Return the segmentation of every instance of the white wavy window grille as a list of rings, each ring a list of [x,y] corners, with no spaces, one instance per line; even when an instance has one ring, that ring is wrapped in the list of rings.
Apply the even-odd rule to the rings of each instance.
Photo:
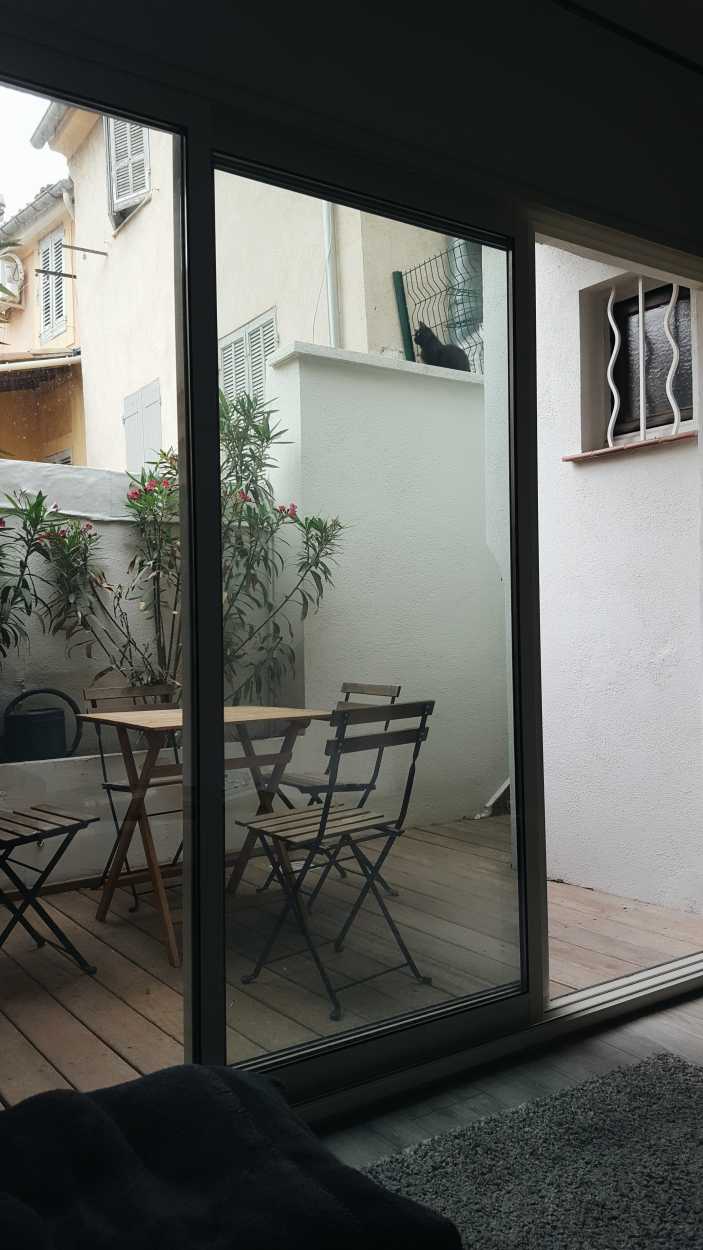
[[[675,282],[656,288],[650,281],[646,290],[644,276],[637,276],[637,295],[625,298],[614,284],[609,291],[607,305],[611,348],[606,370],[607,383],[610,393],[610,409],[606,434],[608,446],[613,447],[617,439],[627,435],[628,441],[646,441],[655,426],[661,426],[663,436],[678,434],[682,420],[692,417],[691,338],[690,292]]]

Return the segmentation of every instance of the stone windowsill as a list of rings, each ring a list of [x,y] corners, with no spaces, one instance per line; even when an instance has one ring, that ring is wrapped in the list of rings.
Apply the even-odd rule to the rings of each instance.
[[[698,437],[698,430],[690,430],[672,435],[663,435],[659,437],[651,438],[643,442],[620,443],[615,446],[581,452],[563,456],[561,461],[580,463],[611,456],[645,451],[677,443],[697,441]]]

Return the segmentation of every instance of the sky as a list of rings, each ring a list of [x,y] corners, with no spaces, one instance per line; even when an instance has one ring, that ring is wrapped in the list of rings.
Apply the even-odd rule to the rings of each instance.
[[[67,176],[67,165],[64,157],[46,147],[36,151],[31,145],[30,138],[50,102],[46,99],[0,86],[0,187],[6,201],[6,221],[34,198],[42,186]]]

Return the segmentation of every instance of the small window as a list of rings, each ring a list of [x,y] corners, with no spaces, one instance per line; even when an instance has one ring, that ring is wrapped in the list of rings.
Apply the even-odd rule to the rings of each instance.
[[[65,280],[62,275],[63,269],[63,248],[64,230],[60,228],[49,235],[44,237],[39,244],[39,273],[38,293],[40,304],[40,329],[41,341],[44,342],[66,331],[66,301]]]
[[[266,361],[278,346],[278,339],[275,310],[270,310],[260,317],[246,324],[220,340],[220,386],[226,397],[231,400],[244,391],[262,401],[265,397]]]
[[[151,188],[150,156],[149,151],[149,134],[147,129],[126,119],[109,117],[105,119],[108,186],[111,216],[116,225],[126,218],[131,211],[144,200]]]
[[[160,384],[158,380],[125,397],[122,417],[125,434],[125,463],[127,472],[138,477],[143,466],[158,459],[161,449],[162,436]]]
[[[671,283],[646,292],[644,299],[644,316],[646,424],[648,429],[672,424],[674,417],[666,391],[666,383],[672,361],[672,349],[664,330],[664,318],[672,293]],[[639,303],[638,296],[615,302],[612,311],[622,337],[621,347],[614,367],[613,377],[619,392],[621,404],[613,432],[615,437],[640,432]],[[680,409],[681,421],[691,421],[693,416],[691,326],[691,301],[689,288],[680,287],[671,318],[671,332],[679,348],[680,358],[672,384],[672,390]],[[611,352],[614,345],[614,336],[611,329]]]

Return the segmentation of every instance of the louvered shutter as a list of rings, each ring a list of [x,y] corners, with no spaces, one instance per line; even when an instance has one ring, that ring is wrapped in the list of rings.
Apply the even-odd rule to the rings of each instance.
[[[53,321],[54,327],[57,331],[65,326],[65,279],[60,276],[53,276],[50,280],[53,285]],[[51,252],[52,252],[51,268],[59,275],[63,269],[63,230],[53,236]]]
[[[40,291],[40,323],[42,335],[48,332],[52,329],[52,286],[50,276],[46,273],[42,273]],[[43,270],[48,270],[52,268],[52,243],[50,238],[46,238],[39,244],[39,267]]]
[[[150,188],[150,173],[148,132],[144,127],[120,118],[110,118],[108,124],[108,155],[113,209],[120,211],[138,204]]]
[[[221,348],[221,388],[227,399],[232,400],[238,395],[247,390],[248,383],[245,340],[242,334],[228,338]]]
[[[247,352],[249,363],[249,389],[251,394],[260,400],[264,399],[265,395],[266,373],[266,360],[275,351],[277,344],[277,337],[274,317],[268,317],[247,331]]]
[[[66,327],[66,303],[65,280],[60,274],[63,268],[63,245],[64,233],[62,228],[43,239],[39,245],[40,269],[53,272],[40,274],[41,280],[39,289],[40,309],[40,328],[42,337],[46,339],[62,332]]]
[[[227,399],[232,400],[244,392],[261,400],[265,399],[266,361],[278,346],[275,310],[260,317],[220,340],[220,386]]]

